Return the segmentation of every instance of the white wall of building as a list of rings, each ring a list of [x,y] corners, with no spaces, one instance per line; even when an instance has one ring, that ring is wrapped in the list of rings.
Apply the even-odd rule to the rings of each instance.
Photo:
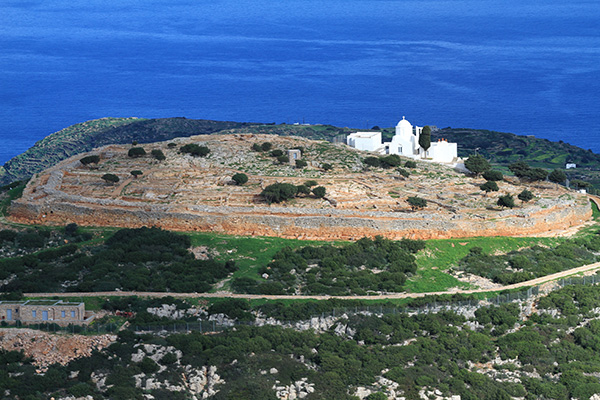
[[[347,140],[347,144],[352,147],[356,148],[360,150],[371,151],[375,151],[382,146],[382,139],[381,132],[356,132],[348,135]]]

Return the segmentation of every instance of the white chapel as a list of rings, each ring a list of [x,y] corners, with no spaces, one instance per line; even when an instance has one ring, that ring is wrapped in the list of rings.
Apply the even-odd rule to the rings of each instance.
[[[411,158],[442,163],[452,163],[456,161],[457,157],[457,143],[450,143],[446,140],[442,139],[437,142],[432,142],[430,147],[426,152],[419,144],[419,138],[423,128],[418,126],[413,126],[404,118],[397,123],[395,135],[392,138],[391,142],[382,143],[382,139],[381,132],[358,132],[350,134],[347,138],[347,144],[352,147],[362,150],[371,151],[383,154],[395,154]]]

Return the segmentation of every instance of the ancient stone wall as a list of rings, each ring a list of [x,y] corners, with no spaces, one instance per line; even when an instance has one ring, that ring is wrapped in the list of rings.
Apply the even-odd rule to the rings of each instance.
[[[9,217],[13,222],[63,225],[74,222],[80,225],[129,227],[156,226],[166,229],[184,231],[205,231],[241,235],[252,235],[324,240],[349,239],[380,235],[393,239],[404,238],[424,239],[483,236],[512,236],[541,234],[548,231],[565,229],[582,224],[591,217],[591,209],[588,203],[563,202],[556,200],[540,207],[532,207],[522,210],[507,210],[496,213],[496,218],[488,219],[471,215],[455,214],[442,215],[423,212],[357,212],[349,210],[321,209],[296,209],[292,207],[229,207],[189,206],[182,209],[168,205],[128,204],[122,200],[96,199],[77,199],[60,200],[55,198],[51,203],[36,203],[19,200],[12,203]]]

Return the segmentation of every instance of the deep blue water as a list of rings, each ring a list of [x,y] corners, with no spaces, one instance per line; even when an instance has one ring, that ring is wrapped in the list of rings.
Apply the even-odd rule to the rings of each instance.
[[[234,121],[328,123],[359,128],[395,125],[404,114],[412,124],[478,128],[533,135],[568,142],[600,153],[600,8],[596,1],[468,0],[385,1],[381,0],[296,0],[292,1],[244,0],[52,0],[2,0],[0,8],[0,163],[23,151],[48,134],[84,120],[103,117],[161,117],[180,116]]]

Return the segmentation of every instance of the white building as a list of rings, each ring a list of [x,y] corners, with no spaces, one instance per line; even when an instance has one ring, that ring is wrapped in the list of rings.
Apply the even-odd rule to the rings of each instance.
[[[441,140],[431,143],[430,147],[426,152],[419,144],[419,138],[423,128],[418,126],[413,126],[404,118],[396,125],[396,132],[391,142],[382,143],[381,136],[381,132],[357,132],[348,136],[347,140],[347,144],[358,149],[378,152],[382,154],[395,154],[415,159],[420,159],[443,163],[453,163],[457,157],[457,143],[450,143],[446,140]]]
[[[352,147],[356,148],[360,150],[371,151],[377,151],[382,145],[382,139],[381,132],[356,132],[348,135],[347,140],[347,144]]]

